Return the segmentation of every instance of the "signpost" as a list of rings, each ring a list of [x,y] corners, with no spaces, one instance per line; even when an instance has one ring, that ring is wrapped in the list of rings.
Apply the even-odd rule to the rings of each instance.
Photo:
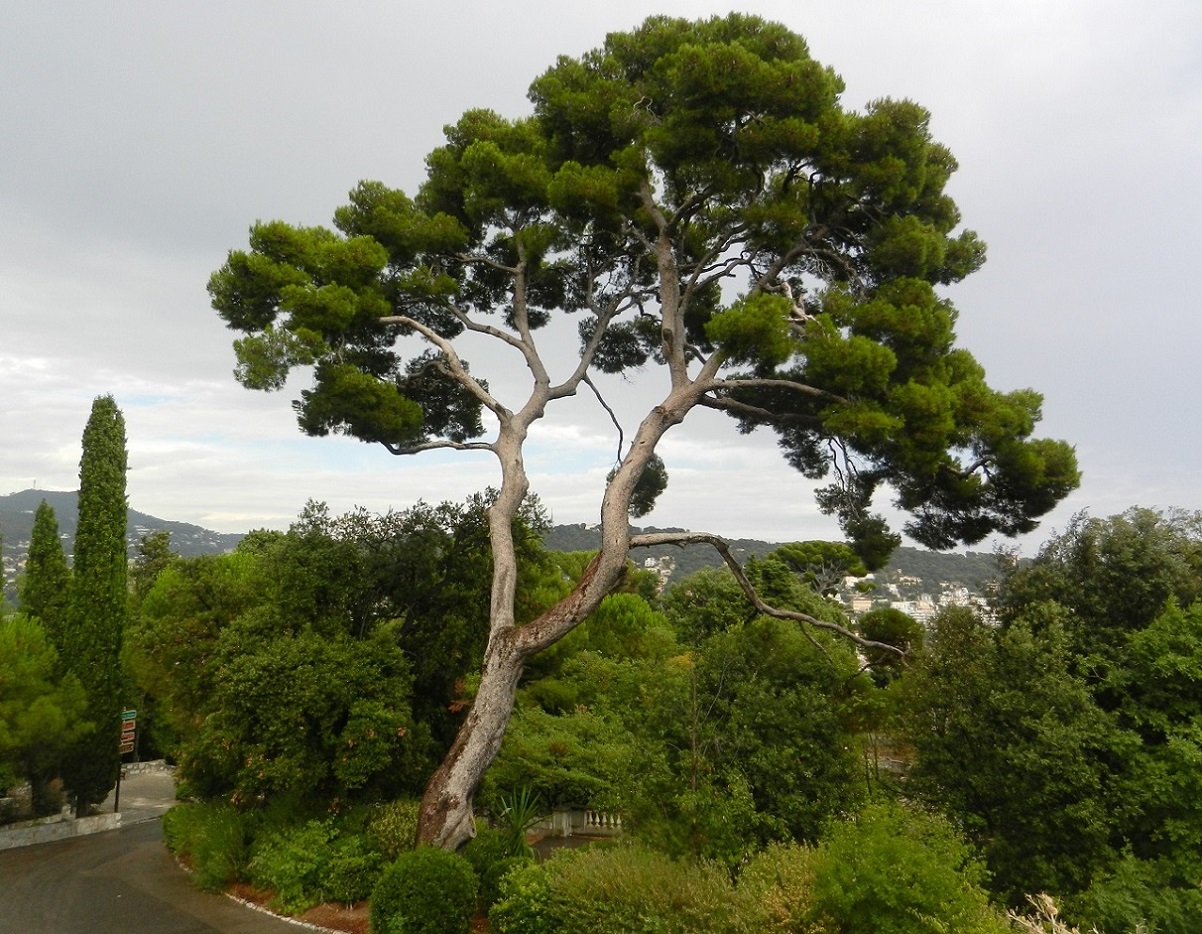
[[[118,750],[120,755],[132,753],[135,747],[136,725],[137,710],[124,710],[121,714],[121,731]],[[117,780],[114,795],[114,812],[119,812],[121,773],[121,769],[119,764]]]
[[[124,710],[121,715],[122,725],[119,749],[120,754],[132,753],[135,747],[136,725],[137,710]]]

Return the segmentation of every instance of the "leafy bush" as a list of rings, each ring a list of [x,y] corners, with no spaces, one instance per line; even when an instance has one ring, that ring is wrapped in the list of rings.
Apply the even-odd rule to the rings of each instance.
[[[487,914],[500,895],[502,883],[510,872],[516,871],[523,867],[534,865],[534,859],[524,856],[508,856],[490,864],[479,876],[479,888],[478,905],[481,911]]]
[[[432,847],[423,847],[402,854],[384,873],[372,891],[370,920],[372,934],[468,934],[477,898],[477,879],[469,863],[461,856]]]
[[[323,822],[312,820],[296,827],[265,832],[255,842],[249,867],[250,881],[258,886],[273,889],[276,894],[272,906],[291,914],[298,914],[323,900],[323,886],[330,860],[331,827]]]
[[[574,851],[562,851],[538,869],[521,867],[511,870],[501,881],[501,896],[488,916],[497,934],[556,932],[560,934],[668,934],[676,932],[695,934],[750,932],[757,929],[748,922],[753,913],[744,896],[736,890],[725,870],[713,864],[674,862],[668,857],[640,846],[596,846]]]
[[[809,904],[799,900],[806,914],[794,921],[808,921],[813,926],[799,930],[838,934],[926,934],[943,929],[963,934],[992,934],[1008,930],[1006,920],[989,906],[982,884],[985,872],[968,845],[944,819],[890,803],[868,805],[854,820],[835,825],[813,854],[813,882]]]
[[[1066,900],[1066,910],[1074,917],[1107,932],[1145,930],[1154,934],[1197,934],[1202,916],[1202,890],[1197,883],[1197,867],[1188,875],[1179,871],[1168,860],[1144,861],[1127,853],[1113,870],[1099,877],[1083,895]]]
[[[501,830],[487,826],[477,828],[476,836],[461,850],[461,854],[471,865],[479,881],[479,907],[486,912],[498,897],[498,885],[501,878],[515,863],[528,862],[531,857],[523,855],[514,855],[511,851],[510,841]]]
[[[765,932],[797,932],[810,930],[803,920],[813,914],[813,894],[815,871],[815,850],[810,847],[793,844],[772,844],[754,856],[740,875],[739,888],[746,895],[750,896],[757,907],[761,930]]]
[[[544,866],[532,862],[528,862],[504,874],[499,881],[497,899],[487,912],[492,934],[556,934],[560,929],[554,919],[551,906],[552,892],[551,879]]]
[[[471,865],[478,876],[491,864],[512,855],[507,837],[500,829],[478,822],[475,835],[459,852]]]
[[[401,799],[380,806],[369,820],[367,826],[367,832],[376,843],[380,851],[388,861],[393,861],[402,853],[413,848],[417,830],[420,802],[416,800]]]
[[[321,893],[322,900],[350,904],[367,899],[383,871],[385,860],[370,838],[360,834],[338,838],[333,841],[327,873]]]
[[[298,914],[315,904],[328,901],[350,904],[367,898],[381,874],[384,861],[373,839],[356,829],[349,821],[345,827],[332,820],[311,820],[302,824],[264,829],[254,843],[249,868],[249,878],[254,884],[275,890],[274,907],[291,914]]]
[[[168,848],[191,862],[197,886],[209,891],[221,890],[236,881],[246,881],[275,891],[274,908],[294,915],[323,900],[351,904],[367,898],[381,874],[385,861],[374,837],[364,831],[362,813],[343,814],[338,819],[310,820],[300,823],[287,807],[273,807],[267,812],[246,813],[224,803],[187,803],[174,806],[163,818],[163,829]]]
[[[251,829],[249,816],[226,804],[182,803],[173,807],[162,817],[162,826],[168,849],[191,862],[197,886],[206,891],[218,891],[246,876]]]

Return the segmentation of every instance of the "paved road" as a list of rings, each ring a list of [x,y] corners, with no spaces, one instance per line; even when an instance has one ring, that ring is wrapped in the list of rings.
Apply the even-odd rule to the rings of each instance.
[[[248,908],[223,896],[204,893],[195,888],[164,847],[159,820],[151,819],[119,830],[0,852],[0,933],[5,934],[244,934],[298,934],[305,929]]]

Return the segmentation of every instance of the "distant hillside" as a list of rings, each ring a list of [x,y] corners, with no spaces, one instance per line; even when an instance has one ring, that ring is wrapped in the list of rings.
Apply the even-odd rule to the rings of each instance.
[[[704,567],[717,567],[722,565],[722,561],[713,548],[707,545],[690,545],[682,547],[670,546],[654,548],[641,548],[633,551],[631,557],[640,566],[648,559],[672,558],[676,565],[671,579],[678,579]],[[600,548],[600,530],[598,526],[574,525],[555,525],[543,541],[548,549],[556,551],[592,551]],[[752,556],[762,556],[775,549],[778,545],[754,540],[728,539],[733,553],[741,562]],[[684,529],[648,527],[632,529],[635,533],[680,532]]]
[[[938,592],[938,583],[957,583],[976,593],[984,593],[989,583],[999,579],[1000,573],[997,557],[992,553],[968,551],[963,553],[951,552],[938,552],[909,547],[900,547],[893,556],[889,564],[877,576],[889,580],[898,575],[917,578],[923,581],[928,592]]]
[[[0,534],[3,538],[3,552],[7,565],[13,565],[27,553],[35,512],[43,499],[54,509],[65,553],[72,555],[78,515],[77,491],[26,490],[0,497]],[[143,535],[162,530],[169,532],[171,548],[183,556],[226,552],[233,549],[245,535],[215,532],[195,525],[162,519],[132,509],[128,511],[127,549],[131,557],[136,556],[138,543]]]
[[[899,547],[888,565],[876,575],[876,579],[888,581],[898,576],[919,578],[928,591],[938,592],[942,583],[958,583],[975,593],[983,593],[988,583],[999,576],[997,563],[993,554],[977,552],[935,552],[909,547]],[[631,556],[641,566],[646,558],[671,558],[676,563],[669,584],[701,568],[722,566],[722,561],[710,546],[690,545],[682,548],[672,547],[638,549]],[[545,546],[554,551],[592,551],[600,547],[600,527],[577,524],[554,526],[545,538]],[[731,539],[730,543],[735,554],[741,561],[753,556],[764,556],[781,545],[757,540]],[[661,529],[650,527],[643,529],[635,528],[634,532],[684,531],[680,529]]]
[[[922,583],[905,588],[911,591],[937,593],[943,583],[957,583],[976,593],[983,593],[989,582],[999,577],[994,555],[980,552],[942,553],[901,546],[885,569],[874,576],[880,582],[889,582],[903,576],[917,579]],[[28,548],[35,511],[43,498],[54,508],[66,555],[72,555],[77,521],[77,492],[27,490],[0,497],[0,533],[2,537],[5,574],[10,587]],[[219,533],[192,524],[161,519],[130,508],[127,529],[127,550],[132,559],[142,536],[162,529],[170,534],[171,548],[185,557],[231,551],[245,535],[237,533]],[[722,561],[710,546],[692,545],[679,548],[670,546],[635,550],[631,557],[641,566],[649,558],[658,566],[662,559],[670,559],[673,567],[668,584],[700,569],[721,566]],[[600,528],[576,524],[554,526],[545,538],[545,546],[554,551],[592,551],[600,547]],[[770,553],[781,544],[749,539],[729,539],[731,548],[740,561]],[[667,532],[684,530],[650,527],[633,529],[637,532]]]

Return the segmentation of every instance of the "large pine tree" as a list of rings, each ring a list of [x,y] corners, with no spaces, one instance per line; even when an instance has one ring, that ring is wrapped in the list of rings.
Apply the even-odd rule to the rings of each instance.
[[[631,549],[708,542],[735,563],[727,544],[712,536],[630,532],[629,518],[646,513],[666,481],[660,442],[701,408],[726,412],[747,432],[760,425],[778,433],[787,460],[809,481],[829,480],[817,493],[820,508],[836,515],[863,563],[881,567],[900,540],[876,510],[890,490],[914,540],[939,549],[1027,531],[1079,483],[1075,454],[1068,444],[1033,437],[1043,401],[1036,391],[998,392],[987,385],[983,367],[954,341],[957,313],[943,291],[981,266],[985,250],[945,189],[957,162],[930,134],[930,113],[911,102],[881,98],[860,114],[843,108],[839,76],[811,58],[804,40],[781,25],[736,14],[695,22],[656,16],[578,59],[563,57],[531,86],[532,114],[514,120],[479,108],[465,113],[427,160],[427,179],[415,195],[363,181],[335,213],[334,229],[261,222],[209,282],[215,309],[238,332],[236,377],[253,389],[283,389],[293,369],[312,370],[313,382],[294,403],[301,429],[312,436],[343,432],[402,456],[435,450],[491,452],[501,475],[488,518],[493,561],[488,643],[472,707],[423,800],[420,838],[452,850],[474,834],[473,795],[501,743],[526,661],[577,627],[624,578]],[[530,488],[527,439],[586,387],[604,397],[610,375],[628,378],[655,365],[634,408],[604,406],[617,424],[618,461],[598,495],[602,548],[570,594],[532,621],[521,620],[513,523]],[[544,325],[578,329],[578,346],[537,336]],[[776,609],[784,617],[819,627],[826,622]]]
[[[80,470],[79,512],[69,604],[60,652],[64,668],[76,673],[88,693],[88,718],[96,727],[70,754],[62,777],[76,797],[76,815],[85,816],[114,786],[118,773],[121,700],[120,650],[127,614],[127,562],[125,533],[127,521],[126,479],[127,457],[124,418],[111,395],[96,398],[83,437]]]
[[[70,573],[62,547],[56,515],[53,508],[43,499],[35,514],[25,572],[19,587],[20,607],[26,614],[39,620],[55,648],[61,651],[65,613],[67,608]]]

